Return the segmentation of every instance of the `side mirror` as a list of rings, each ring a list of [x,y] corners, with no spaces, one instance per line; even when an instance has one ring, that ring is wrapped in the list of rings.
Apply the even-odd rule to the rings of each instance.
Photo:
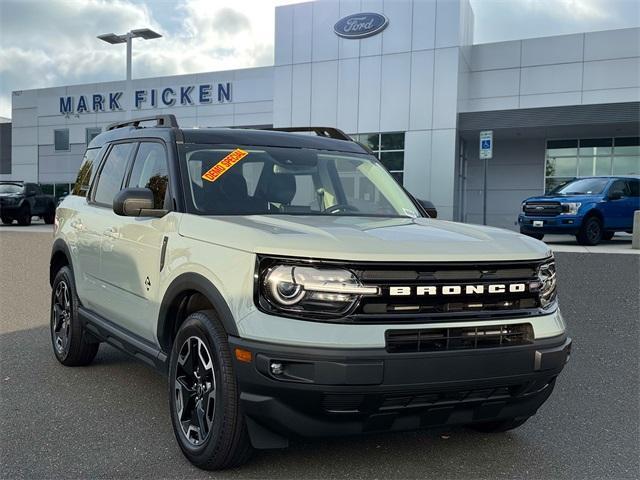
[[[422,206],[429,216],[431,218],[437,218],[437,210],[433,203],[427,200],[416,199],[417,202]]]
[[[621,191],[617,190],[616,191],[612,191],[607,195],[608,200],[617,200],[622,198],[623,197],[623,193]]]
[[[152,191],[147,188],[125,188],[116,195],[113,201],[113,212],[120,216],[147,216],[160,217],[166,214],[167,210],[154,209],[154,196]]]

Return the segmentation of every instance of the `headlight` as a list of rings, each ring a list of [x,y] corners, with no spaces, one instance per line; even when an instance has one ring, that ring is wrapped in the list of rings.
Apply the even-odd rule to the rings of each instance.
[[[543,264],[538,267],[537,276],[539,280],[539,300],[542,308],[547,308],[555,302],[556,298],[557,289],[556,272],[555,261],[553,260]]]
[[[566,215],[576,215],[581,205],[581,203],[568,202],[564,202],[562,203],[561,204],[562,210],[561,214]]]
[[[270,310],[282,311],[297,315],[306,315],[323,317],[330,316],[339,316],[346,313],[358,302],[362,295],[374,295],[378,293],[378,287],[363,286],[351,271],[342,269],[317,268],[308,266],[286,265],[271,266],[262,273],[260,283],[260,300],[266,300]]]

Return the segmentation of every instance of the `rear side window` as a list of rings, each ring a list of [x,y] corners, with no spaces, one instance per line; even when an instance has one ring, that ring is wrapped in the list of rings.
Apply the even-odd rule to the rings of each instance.
[[[128,161],[133,145],[132,143],[115,144],[111,149],[105,161],[99,176],[94,198],[94,202],[106,205],[112,205],[114,197],[121,189],[122,184]]]
[[[640,197],[640,180],[628,180],[628,185],[630,193],[630,196],[635,197]]]
[[[94,168],[94,163],[100,149],[98,148],[94,148],[86,151],[73,188],[72,193],[74,195],[86,197],[93,176]]]
[[[148,188],[153,192],[154,198],[154,208],[161,210],[164,206],[168,183],[168,171],[165,150],[162,144],[154,142],[145,142],[140,144],[135,159],[128,186],[131,187]]]

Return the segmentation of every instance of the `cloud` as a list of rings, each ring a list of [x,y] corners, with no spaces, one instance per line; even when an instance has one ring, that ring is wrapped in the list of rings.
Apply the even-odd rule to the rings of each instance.
[[[273,61],[274,15],[275,4],[297,3],[293,0],[238,0],[226,3],[201,0],[156,1],[145,3],[139,0],[0,0],[0,116],[11,116],[10,99],[11,91],[93,82],[118,80],[124,78],[125,50],[123,45],[109,45],[96,39],[96,35],[111,32],[119,34],[136,28],[149,27],[164,34],[161,39],[147,41],[140,39],[134,40],[133,77],[137,78],[191,73],[270,65]]]

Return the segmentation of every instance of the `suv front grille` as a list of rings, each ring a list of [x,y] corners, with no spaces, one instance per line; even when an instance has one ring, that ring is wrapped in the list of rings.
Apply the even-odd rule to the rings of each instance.
[[[408,264],[368,265],[350,266],[365,286],[379,286],[382,294],[374,296],[364,296],[350,316],[350,320],[355,323],[421,323],[437,321],[448,321],[455,318],[478,320],[492,318],[523,317],[538,314],[540,306],[539,294],[534,286],[540,282],[537,273],[538,267],[549,260],[506,262]],[[401,287],[409,294],[403,295],[393,294]],[[489,290],[498,287],[497,291]],[[426,288],[430,289],[425,295]]]
[[[392,353],[423,352],[472,349],[480,349],[533,344],[534,336],[532,326],[528,324],[507,325],[430,329],[387,330],[385,334],[387,352]]]
[[[556,216],[562,213],[562,207],[559,202],[527,202],[524,206],[523,210],[526,215],[531,216]]]

